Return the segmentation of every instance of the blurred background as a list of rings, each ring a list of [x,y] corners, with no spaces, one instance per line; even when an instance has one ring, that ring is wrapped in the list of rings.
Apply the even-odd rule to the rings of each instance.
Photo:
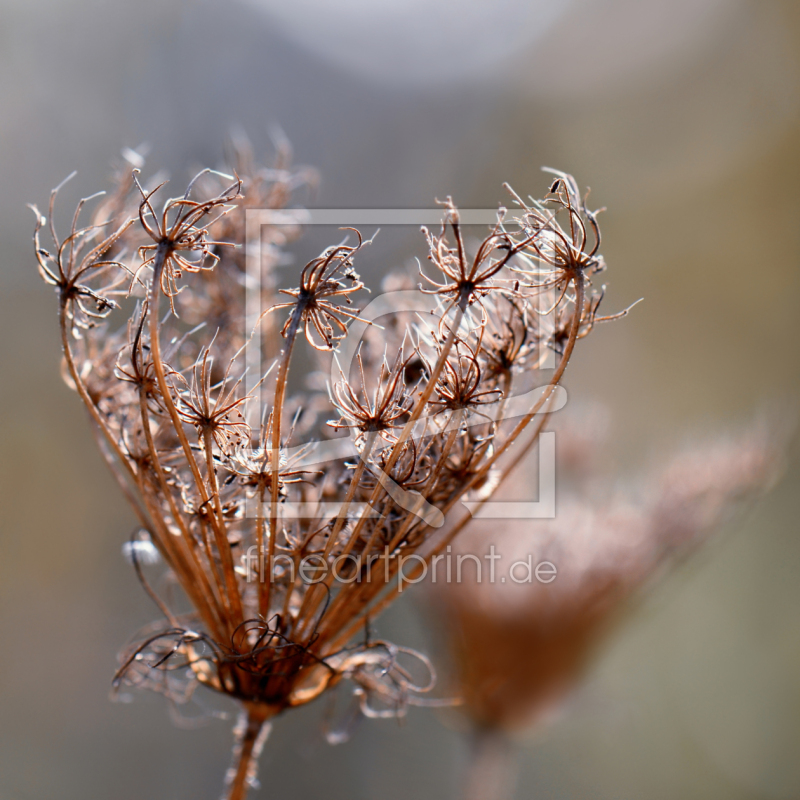
[[[800,5],[790,0],[497,0],[491,4],[442,0],[292,0],[1,1],[0,6],[0,359],[0,800],[103,798],[216,798],[229,757],[230,722],[215,720],[189,731],[175,729],[162,698],[141,695],[128,705],[107,699],[118,650],[137,628],[157,616],[119,552],[135,524],[96,451],[81,404],[60,380],[55,298],[36,273],[30,240],[34,219],[24,203],[46,205],[49,189],[77,168],[63,205],[105,186],[121,148],[148,144],[148,171],[164,169],[182,183],[196,164],[218,164],[226,135],[238,125],[267,159],[272,152],[269,127],[281,126],[299,161],[317,167],[323,177],[314,204],[325,207],[426,207],[450,193],[463,208],[508,202],[501,183],[540,196],[549,184],[541,165],[572,171],[603,214],[608,311],[645,299],[625,321],[601,327],[579,348],[566,377],[570,397],[602,402],[613,411],[613,435],[603,464],[609,475],[627,475],[697,435],[738,429],[766,407],[793,414],[800,385],[798,290],[800,285]],[[781,483],[640,604],[602,653],[562,719],[521,739],[520,798],[800,798],[800,468],[795,457]],[[413,709],[406,723],[365,721],[349,744],[330,748],[318,730],[322,708],[315,705],[280,718],[262,760],[263,798],[455,798],[469,751],[461,734],[431,710]],[[405,599],[377,627],[381,635],[425,648],[431,643],[424,611]],[[381,251],[379,238],[362,273],[368,278],[425,251],[418,231],[410,230]]]

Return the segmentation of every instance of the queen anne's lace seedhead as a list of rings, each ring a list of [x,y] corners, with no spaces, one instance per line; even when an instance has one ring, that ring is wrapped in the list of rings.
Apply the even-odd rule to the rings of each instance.
[[[558,428],[559,445],[578,436],[585,464],[573,462],[572,470],[581,476],[570,493],[561,493],[557,518],[546,520],[509,520],[501,530],[490,521],[477,520],[453,546],[454,560],[465,554],[483,556],[490,551],[505,563],[546,565],[542,580],[477,580],[471,570],[459,584],[436,583],[428,597],[441,615],[464,713],[475,729],[490,736],[544,722],[576,684],[595,649],[630,599],[649,582],[683,559],[729,517],[738,504],[763,492],[779,473],[783,455],[774,429],[759,425],[728,439],[695,443],[692,448],[672,457],[640,483],[616,488],[599,496],[591,488],[603,475],[592,457],[602,449],[587,439],[586,430]],[[514,497],[526,496],[527,475],[518,471],[499,494]]]
[[[392,320],[368,328],[353,367],[341,365],[340,380],[327,390],[294,391],[298,348],[317,361],[336,349],[359,314],[352,297],[365,288],[353,265],[366,242],[358,231],[306,264],[287,288],[280,288],[274,271],[284,245],[298,234],[296,224],[263,226],[259,281],[262,314],[255,331],[245,325],[244,209],[249,206],[276,208],[289,202],[309,179],[309,172],[292,172],[286,159],[273,171],[254,168],[249,152],[240,148],[234,157],[235,179],[205,169],[182,196],[155,207],[163,186],[142,186],[137,176],[124,176],[88,226],[79,221],[88,201],[80,201],[68,237],[60,241],[52,224],[53,255],[39,243],[46,220],[36,211],[35,250],[42,277],[58,291],[66,378],[87,406],[108,462],[145,532],[182,587],[192,611],[180,614],[154,592],[132,547],[128,548],[138,573],[165,619],[142,632],[124,653],[115,684],[147,685],[183,703],[199,684],[237,699],[248,714],[228,797],[241,798],[252,778],[250,760],[259,745],[258,732],[268,719],[346,681],[353,687],[362,712],[369,716],[398,715],[432,687],[410,679],[403,649],[371,639],[368,622],[397,596],[398,575],[410,555],[423,562],[445,547],[470,518],[458,501],[467,494],[485,499],[521,454],[536,442],[542,419],[577,341],[596,323],[600,295],[592,295],[588,277],[601,263],[596,219],[582,205],[571,177],[561,175],[544,203],[521,204],[519,220],[507,224],[504,213],[475,247],[467,245],[454,203],[448,200],[439,234],[425,233],[436,277],[425,276],[440,304],[430,318],[399,310]],[[556,364],[526,415],[504,419],[505,401],[542,385],[531,372],[555,351]],[[269,369],[245,379],[242,349],[257,340]],[[547,316],[530,300],[547,288],[557,292]],[[568,215],[561,228],[550,205]],[[331,427],[350,436],[331,440]]]
[[[240,194],[242,182],[238,179],[214,197],[204,201],[191,200],[190,196],[194,183],[209,170],[204,170],[190,184],[183,197],[167,200],[160,215],[155,212],[151,200],[163,183],[148,192],[144,191],[134,173],[134,180],[141,195],[138,216],[141,227],[152,240],[151,244],[141,245],[138,250],[141,262],[135,275],[147,267],[151,267],[163,293],[167,297],[174,313],[174,299],[182,289],[177,285],[184,272],[192,273],[212,269],[221,260],[214,248],[233,245],[231,242],[209,240],[208,231],[219,219],[235,207],[229,204]]]
[[[291,337],[293,327],[303,326],[306,339],[317,350],[328,351],[333,349],[336,341],[347,334],[346,320],[357,318],[358,314],[341,306],[341,302],[352,304],[350,296],[364,287],[353,267],[354,256],[368,242],[364,242],[359,231],[352,229],[359,242],[354,246],[340,245],[327,249],[324,253],[307,264],[301,273],[299,287],[292,289],[279,289],[280,293],[295,298],[292,302],[281,303],[271,306],[265,314],[285,308],[291,308],[292,312],[281,331],[281,335],[285,338]],[[350,285],[343,284],[345,279]]]
[[[361,391],[360,395],[345,376],[334,385],[332,391],[332,403],[340,413],[340,419],[328,421],[328,425],[335,429],[347,428],[358,432],[361,436],[377,433],[389,442],[395,438],[392,431],[401,427],[408,417],[413,405],[413,398],[405,380],[406,370],[415,356],[403,359],[402,349],[398,354],[393,366],[389,367],[385,359],[380,364],[373,396],[369,396],[361,353],[357,354]]]

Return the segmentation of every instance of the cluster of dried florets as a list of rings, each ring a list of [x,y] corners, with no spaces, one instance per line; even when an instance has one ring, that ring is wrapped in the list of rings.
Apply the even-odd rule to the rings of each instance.
[[[496,800],[513,796],[517,767],[510,731],[547,722],[577,684],[599,644],[645,586],[695,550],[738,506],[769,488],[781,471],[785,454],[777,426],[758,424],[738,436],[694,445],[671,459],[636,487],[604,488],[597,457],[603,415],[595,409],[575,424],[557,428],[560,474],[572,488],[560,496],[557,518],[543,520],[510,520],[501,531],[487,521],[476,520],[452,548],[451,561],[470,560],[459,583],[429,585],[427,597],[443,633],[453,670],[454,690],[462,700],[459,716],[467,722],[473,748],[464,783],[465,799]],[[518,471],[496,494],[497,498],[525,496],[528,488],[525,471]],[[517,579],[496,576],[488,564],[498,564],[498,576],[517,563]]]
[[[143,633],[125,654],[116,681],[148,685],[181,700],[199,683],[239,699],[249,716],[242,735],[240,766],[231,775],[231,797],[243,796],[262,723],[287,707],[307,702],[346,677],[353,682],[365,714],[400,714],[432,681],[412,678],[406,650],[359,635],[393,598],[406,560],[415,555],[417,571],[463,527],[470,514],[450,520],[467,492],[482,499],[535,442],[577,341],[601,318],[589,278],[603,267],[597,222],[570,175],[558,174],[543,202],[521,200],[515,220],[506,222],[504,209],[484,239],[468,249],[456,207],[447,200],[439,232],[425,231],[431,264],[418,297],[427,302],[427,315],[388,305],[364,324],[352,302],[363,286],[353,264],[366,243],[357,231],[307,264],[288,288],[278,289],[275,275],[284,245],[298,234],[297,224],[263,224],[253,290],[243,249],[246,208],[285,208],[310,176],[285,164],[258,171],[242,148],[235,157],[236,178],[204,169],[182,197],[158,201],[164,190],[122,173],[115,192],[97,206],[88,225],[82,222],[88,199],[80,201],[67,236],[60,239],[52,222],[55,189],[48,214],[52,253],[39,240],[48,223],[36,210],[35,248],[41,274],[58,294],[66,376],[89,410],[106,459],[141,521],[143,531],[129,547],[136,569],[167,620]],[[182,614],[158,598],[142,574],[143,541],[152,542],[171,569],[193,610]],[[339,357],[335,380],[325,391],[290,392],[292,355],[310,346],[305,355]],[[261,375],[245,375],[243,350],[254,344],[268,357]],[[254,330],[245,312],[248,287],[263,311]],[[554,366],[543,378],[534,370],[554,354]],[[363,339],[352,345],[354,325]]]
[[[590,488],[590,473],[579,479],[574,489],[560,498],[558,516],[551,520],[513,520],[500,532],[485,521],[476,521],[453,548],[455,558],[466,552],[483,558],[490,548],[507,564],[517,561],[556,566],[557,581],[547,572],[544,581],[477,581],[471,569],[459,585],[436,586],[430,595],[446,628],[466,715],[482,734],[500,733],[539,722],[574,686],[595,645],[632,595],[651,579],[693,551],[740,503],[766,490],[780,472],[784,454],[775,430],[758,424],[736,437],[699,444],[672,457],[640,486],[597,493]],[[519,472],[497,494],[525,492],[525,475]],[[580,431],[577,438],[582,457],[591,456],[592,444]],[[576,430],[559,430],[559,439],[568,448]]]

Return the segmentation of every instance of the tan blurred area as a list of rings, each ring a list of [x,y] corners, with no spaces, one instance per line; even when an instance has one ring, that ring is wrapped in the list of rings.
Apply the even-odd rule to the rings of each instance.
[[[77,197],[104,187],[121,148],[148,144],[147,172],[165,169],[182,183],[197,164],[217,164],[225,137],[235,126],[246,131],[258,152],[270,153],[270,126],[280,126],[294,146],[296,160],[318,167],[323,179],[314,204],[323,207],[427,207],[449,194],[466,209],[509,202],[502,183],[538,197],[549,185],[542,165],[567,170],[592,189],[590,205],[602,206],[607,312],[645,298],[624,320],[599,327],[578,349],[565,378],[571,405],[595,401],[611,409],[611,436],[601,462],[606,477],[630,475],[687,440],[739,429],[761,413],[795,423],[800,382],[798,291],[800,287],[800,6],[791,0],[508,0],[490,5],[449,0],[338,3],[204,0],[123,2],[1,0],[0,13],[0,504],[0,800],[95,798],[214,798],[228,758],[231,723],[213,718],[220,706],[204,711],[208,723],[179,731],[160,697],[136,696],[129,705],[107,699],[118,650],[135,630],[157,615],[119,552],[135,522],[102,463],[79,401],[60,380],[55,296],[36,276],[28,201],[45,206],[50,189],[77,168],[65,195],[62,224]],[[562,719],[524,741],[518,798],[764,800],[800,798],[800,467],[789,443],[790,467],[773,491],[720,531],[712,543],[658,586],[607,645]],[[348,745],[329,747],[318,731],[324,707],[310,707],[279,720],[262,760],[260,797],[457,798],[460,771],[468,757],[464,741],[431,710],[413,709],[406,724],[366,720]],[[378,633],[403,644],[428,648],[426,613],[405,601],[377,624]],[[419,232],[410,229],[382,250],[380,236],[361,271],[367,281],[425,250]]]

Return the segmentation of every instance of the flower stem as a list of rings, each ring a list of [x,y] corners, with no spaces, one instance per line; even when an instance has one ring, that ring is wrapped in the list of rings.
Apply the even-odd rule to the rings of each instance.
[[[222,800],[245,800],[250,788],[257,786],[257,778],[258,759],[271,729],[271,724],[268,720],[270,713],[264,706],[250,705],[241,713],[234,730],[235,740],[232,763],[226,775],[226,788]]]
[[[187,464],[192,472],[203,505],[208,504],[211,498],[205,483],[201,475],[168,386],[160,349],[159,301],[161,290],[161,277],[169,251],[168,245],[162,241],[158,246],[153,266],[153,271],[148,304],[151,356],[158,387],[163,401],[173,424],[173,428],[183,450]],[[236,580],[230,546],[224,528],[224,520],[213,514],[209,514],[209,520],[214,533],[218,552],[222,564],[228,598],[227,602],[234,616],[230,623],[231,632],[244,619],[239,589]]]
[[[471,743],[470,761],[465,771],[463,795],[464,800],[509,800],[513,797],[518,770],[512,744],[503,733],[492,729],[485,729],[477,732],[474,736]]]
[[[286,343],[283,350],[275,388],[271,426],[271,473],[270,496],[269,541],[265,579],[261,586],[260,608],[266,609],[265,614],[268,615],[271,603],[272,581],[272,566],[275,552],[277,537],[280,464],[280,449],[282,430],[282,416],[288,382],[288,373],[297,333],[302,320],[303,306],[299,304],[293,308],[291,321],[286,334]]]

